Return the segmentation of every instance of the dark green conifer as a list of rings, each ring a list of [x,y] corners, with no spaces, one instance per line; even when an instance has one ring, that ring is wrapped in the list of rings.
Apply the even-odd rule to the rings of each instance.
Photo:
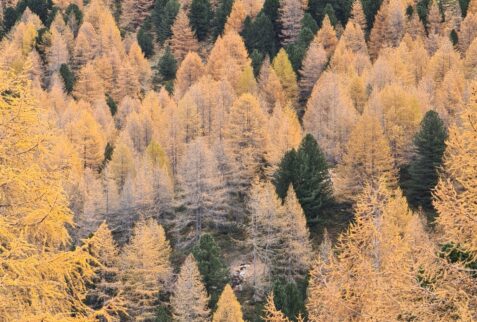
[[[215,308],[215,306],[225,285],[229,282],[229,272],[227,267],[224,262],[220,252],[220,249],[211,235],[206,234],[201,236],[199,243],[194,247],[192,252],[197,262],[202,278],[204,284],[210,297],[209,306],[211,308]]]
[[[409,180],[403,185],[410,204],[414,208],[422,207],[425,210],[432,210],[432,190],[436,185],[438,181],[438,170],[442,163],[443,156],[445,149],[445,142],[447,138],[447,131],[443,122],[436,111],[428,111],[424,117],[421,123],[420,131],[416,135],[414,139],[414,143],[416,155],[409,166]]]
[[[192,29],[195,33],[198,40],[203,42],[207,36],[209,31],[212,18],[212,11],[211,6],[209,0],[193,0],[190,7],[189,12],[189,18]]]

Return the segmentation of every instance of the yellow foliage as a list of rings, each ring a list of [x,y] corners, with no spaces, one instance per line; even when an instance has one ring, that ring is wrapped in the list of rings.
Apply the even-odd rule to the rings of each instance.
[[[217,305],[217,309],[213,316],[212,322],[244,322],[241,307],[230,285],[228,283],[224,289],[218,301]]]
[[[0,277],[2,281],[0,289],[0,316],[7,321],[31,321],[43,318],[47,320],[73,320],[71,312],[77,312],[76,320],[84,320],[90,312],[82,302],[85,294],[84,281],[92,276],[93,272],[89,264],[90,256],[81,247],[71,251],[66,251],[70,238],[66,227],[73,224],[72,214],[68,207],[68,199],[62,186],[66,174],[65,170],[52,155],[58,134],[45,121],[45,110],[41,109],[31,95],[29,85],[24,75],[0,71],[0,160],[0,237],[2,241],[0,249]]]
[[[292,105],[296,104],[298,97],[298,86],[297,82],[296,75],[290,62],[286,51],[282,48],[274,59],[273,62],[273,68],[279,79],[282,85],[285,92],[287,98],[291,103]]]

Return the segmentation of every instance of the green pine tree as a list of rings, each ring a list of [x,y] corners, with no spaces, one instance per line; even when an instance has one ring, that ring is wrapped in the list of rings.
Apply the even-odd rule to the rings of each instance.
[[[338,20],[336,16],[335,11],[333,7],[329,2],[325,7],[324,10],[324,16],[328,16],[332,25],[335,26],[337,25]]]
[[[217,8],[215,14],[215,16],[212,22],[213,35],[214,39],[221,35],[223,33],[227,19],[231,12],[233,4],[233,0],[220,0]]]
[[[279,280],[274,283],[273,287],[274,301],[276,308],[283,312],[288,318],[294,321],[296,317],[300,314],[303,316],[305,315],[305,306],[307,282],[301,280],[296,282],[292,281],[285,281]]]
[[[196,36],[199,41],[204,41],[207,36],[209,31],[212,18],[212,13],[211,6],[209,0],[193,0],[190,7],[189,12],[190,25],[191,25],[193,31],[195,31]]]
[[[414,139],[414,143],[416,155],[409,166],[409,179],[403,186],[410,204],[414,208],[422,207],[425,210],[433,210],[432,201],[432,190],[436,185],[438,181],[438,170],[442,163],[443,156],[445,149],[445,142],[447,138],[447,130],[443,122],[436,111],[428,111],[421,122],[420,130],[416,135]]]
[[[159,62],[159,71],[162,77],[163,81],[170,81],[175,79],[177,68],[177,62],[169,46],[167,47],[166,47],[164,55],[161,58]]]
[[[72,91],[74,86],[75,80],[74,74],[73,73],[70,69],[67,64],[62,64],[60,67],[60,74],[62,77],[64,84],[65,90],[69,95]]]
[[[244,26],[243,30],[241,34],[244,40],[246,48],[250,54],[255,50],[258,50],[263,56],[267,55],[273,57],[276,55],[277,49],[275,41],[276,37],[273,27],[273,25],[269,17],[262,12],[253,20],[249,17],[246,18],[244,22]]]
[[[212,310],[215,306],[225,285],[229,282],[229,272],[227,267],[224,262],[220,252],[220,249],[211,235],[205,234],[202,235],[198,244],[193,248],[192,252],[197,262],[205,286],[210,297],[209,306]]]
[[[315,139],[311,134],[307,134],[303,139],[297,152],[293,150],[285,154],[274,177],[274,182],[277,190],[277,194],[284,200],[289,184],[293,185],[294,189],[307,218],[308,222],[318,219],[323,210],[331,204],[333,200],[332,193],[332,184],[329,172],[329,168],[324,155]]]
[[[180,9],[180,5],[177,0],[156,0],[155,5],[151,14],[151,18],[154,29],[157,39],[162,46],[167,39],[171,37],[172,33],[171,29],[175,19]]]
[[[153,38],[149,30],[150,30],[151,26],[151,22],[147,18],[146,20],[139,30],[137,34],[137,40],[140,47],[146,58],[149,58],[154,55],[154,49]]]

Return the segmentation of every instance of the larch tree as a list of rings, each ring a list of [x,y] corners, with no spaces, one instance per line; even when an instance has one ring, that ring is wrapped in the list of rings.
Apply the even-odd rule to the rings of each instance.
[[[87,110],[80,112],[75,123],[71,124],[71,129],[68,129],[72,134],[71,140],[76,149],[84,168],[90,168],[94,170],[99,170],[104,157],[103,155],[105,147],[105,140],[104,135],[100,126],[91,113]]]
[[[361,0],[354,0],[352,6],[350,17],[351,20],[355,23],[360,26],[363,32],[367,32],[367,22],[366,17],[364,13],[362,4]]]
[[[389,1],[383,1],[374,19],[374,23],[372,29],[370,33],[368,45],[369,49],[370,56],[374,61],[378,55],[380,50],[383,46],[385,42],[386,19],[389,3]]]
[[[298,87],[296,75],[294,71],[285,49],[282,48],[274,59],[272,65],[274,70],[280,81],[287,98],[294,107],[297,102],[298,96]]]
[[[473,261],[476,257],[477,251],[476,225],[474,220],[477,214],[475,199],[477,195],[476,180],[477,162],[475,156],[477,147],[476,132],[477,116],[476,89],[474,84],[471,100],[460,117],[462,124],[461,128],[455,125],[450,128],[444,156],[444,166],[442,174],[434,194],[435,198],[434,205],[438,213],[437,222],[442,229],[442,240],[446,243],[452,243],[464,252],[469,252]]]
[[[262,182],[255,180],[251,188],[250,196],[248,204],[248,208],[250,212],[250,222],[247,228],[250,241],[252,248],[252,283],[255,297],[261,297],[269,288],[273,278],[273,274],[276,273],[275,267],[277,259],[283,259],[287,255],[283,253],[283,247],[281,244],[281,239],[285,223],[282,218],[284,214],[281,202],[276,193],[273,185],[269,182]]]
[[[69,160],[57,160],[53,154],[54,148],[58,141],[57,132],[47,123],[44,109],[39,106],[32,96],[29,82],[23,73],[17,74],[1,70],[0,75],[0,132],[0,157],[1,161],[0,182],[0,234],[2,241],[2,250],[0,255],[2,286],[0,290],[0,315],[7,320],[81,320],[91,313],[81,300],[85,294],[85,281],[93,276],[94,272],[89,263],[91,258],[82,246],[68,251],[70,238],[67,227],[73,224],[73,216],[68,207],[69,200],[62,186],[68,176]],[[76,312],[74,318],[70,312]]]
[[[326,16],[323,20],[322,25],[316,36],[316,41],[322,45],[327,54],[327,57],[330,58],[333,54],[336,47],[338,43],[338,39],[336,33],[336,31],[330,21],[329,16]]]
[[[313,253],[310,241],[306,218],[292,185],[291,184],[283,203],[284,218],[287,227],[285,241],[286,246],[285,249],[288,254],[285,266],[285,276],[291,281],[296,279],[305,277],[311,264],[311,258]]]
[[[225,190],[224,184],[220,176],[217,161],[204,138],[198,138],[188,144],[183,158],[179,168],[179,186],[182,191],[180,194],[182,198],[181,202],[185,208],[185,218],[179,218],[178,225],[187,227],[192,223],[194,227],[192,235],[192,241],[199,241],[203,230],[208,226],[217,226],[225,223],[226,219]]]
[[[356,120],[358,114],[349,95],[341,82],[338,74],[327,71],[322,76],[315,85],[308,101],[306,111],[303,120],[305,131],[312,134],[316,139],[325,153],[328,159],[335,162],[341,159],[350,132]]]
[[[467,50],[464,62],[465,74],[466,78],[472,80],[477,80],[477,37],[471,44]]]
[[[412,139],[417,132],[425,109],[423,101],[419,99],[418,94],[399,85],[394,84],[385,87],[382,91],[376,93],[376,96],[370,98],[369,104],[370,112],[374,113],[380,119],[383,130],[389,142],[392,155],[398,165],[406,163],[412,153]]]
[[[122,11],[121,20],[121,26],[126,29],[130,31],[135,31],[143,22],[149,15],[150,11],[154,5],[154,0],[124,0],[121,4],[121,13]]]
[[[82,99],[88,102],[93,104],[99,101],[104,101],[104,90],[103,86],[102,81],[96,70],[94,65],[92,62],[88,62],[85,66],[81,68],[74,87],[73,96],[79,100]]]
[[[427,21],[428,21],[427,29],[429,34],[434,34],[438,35],[441,34],[443,26],[442,25],[443,18],[440,11],[438,1],[434,0],[432,0],[429,4]]]
[[[260,71],[258,79],[259,96],[261,100],[262,106],[267,113],[272,113],[274,109],[277,104],[284,106],[286,103],[286,99],[284,94],[283,87],[275,71],[272,67],[268,58],[266,58],[262,65]]]
[[[229,32],[218,38],[213,47],[208,58],[207,65],[207,71],[217,81],[224,79],[228,80],[233,87],[237,90],[237,85],[242,74],[246,67],[251,65],[251,61],[248,55],[248,53],[243,40],[239,34],[235,32]]]
[[[477,38],[477,14],[468,13],[466,17],[463,21],[461,25],[459,36],[459,48],[462,53],[466,52],[473,40]]]
[[[193,321],[202,322],[209,321],[210,312],[207,305],[209,299],[204,286],[201,280],[201,276],[195,259],[191,253],[185,260],[181,267],[175,286],[173,295],[171,299],[171,303],[174,319],[179,322],[186,322]]]
[[[74,69],[78,70],[89,61],[93,59],[97,52],[98,40],[98,36],[93,26],[88,22],[84,22],[78,32],[75,42],[72,60]]]
[[[51,45],[48,49],[47,59],[48,63],[48,71],[51,76],[54,72],[59,72],[61,65],[69,63],[69,53],[66,41],[65,40],[61,33],[60,33],[54,28],[51,33]]]
[[[233,1],[232,9],[229,16],[228,17],[225,26],[225,33],[232,32],[240,33],[242,30],[244,21],[247,15],[246,9],[243,0],[237,0]]]
[[[190,26],[189,19],[185,10],[180,10],[176,18],[172,27],[171,47],[173,51],[174,55],[178,62],[182,62],[182,61],[188,52],[197,52],[199,48],[199,45],[196,39]]]
[[[245,94],[237,98],[231,108],[228,124],[224,130],[224,136],[226,148],[226,154],[230,161],[231,173],[229,180],[233,187],[233,193],[239,201],[245,197],[252,180],[255,176],[264,174],[266,163],[267,136],[263,125],[265,121],[264,115],[256,98],[250,94]]]
[[[384,177],[386,184],[390,187],[396,187],[397,174],[389,145],[389,144],[377,119],[367,112],[358,120],[352,131],[343,158],[337,169],[337,186],[338,194],[346,199],[355,200],[367,183],[374,186]]]
[[[290,322],[290,321],[283,312],[277,309],[274,301],[274,297],[273,293],[270,293],[267,297],[266,303],[264,307],[264,312],[265,316],[262,317],[265,322]]]
[[[304,10],[302,1],[287,0],[283,0],[280,4],[279,13],[279,20],[282,27],[280,37],[282,45],[286,46],[293,43],[297,40],[301,30],[302,25],[301,24],[304,14]]]
[[[123,294],[126,301],[126,305],[129,315],[138,321],[148,321],[155,317],[156,311],[158,307],[158,295],[164,288],[171,276],[172,271],[169,260],[171,252],[171,248],[166,238],[164,229],[153,219],[146,220],[140,219],[136,224],[133,230],[133,235],[129,243],[125,246],[121,255]]]
[[[273,113],[269,120],[269,133],[272,133],[269,139],[269,151],[268,153],[270,161],[273,165],[278,164],[285,153],[290,150],[298,147],[302,138],[302,131],[300,123],[295,110],[288,105],[283,108],[278,104],[273,111]]]
[[[469,3],[467,11],[467,14],[471,13],[472,14],[477,14],[477,2],[474,0],[470,0]]]
[[[178,69],[176,74],[176,78],[174,86],[174,94],[179,100],[192,85],[195,82],[204,75],[205,69],[204,65],[198,54],[194,52],[188,52]]]
[[[115,147],[113,155],[111,161],[107,164],[111,175],[114,179],[119,190],[121,191],[126,182],[127,177],[134,172],[134,159],[129,138],[125,137],[124,138],[120,138]]]
[[[300,72],[301,77],[299,82],[300,92],[300,102],[304,105],[309,97],[315,84],[320,77],[326,66],[328,61],[327,53],[320,42],[318,36],[315,36],[306,53],[304,58]]]
[[[212,322],[244,322],[241,306],[236,297],[233,290],[229,284],[227,284],[224,289],[218,301],[217,305],[217,309],[213,315]]]
[[[103,309],[109,311],[114,310],[110,313],[119,313],[124,310],[124,300],[120,294],[121,288],[121,273],[119,251],[118,247],[113,239],[112,234],[106,222],[103,222],[96,231],[91,238],[86,241],[88,248],[88,252],[94,257],[97,262],[94,266],[95,274],[92,280],[93,284],[91,288],[89,288],[87,296],[87,301],[93,301],[93,307],[98,306]]]

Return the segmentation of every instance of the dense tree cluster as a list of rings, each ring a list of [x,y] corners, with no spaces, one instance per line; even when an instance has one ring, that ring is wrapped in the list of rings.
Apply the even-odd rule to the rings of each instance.
[[[0,287],[0,319],[7,321],[320,321],[477,320],[477,224],[477,0],[334,0],[0,0]]]

